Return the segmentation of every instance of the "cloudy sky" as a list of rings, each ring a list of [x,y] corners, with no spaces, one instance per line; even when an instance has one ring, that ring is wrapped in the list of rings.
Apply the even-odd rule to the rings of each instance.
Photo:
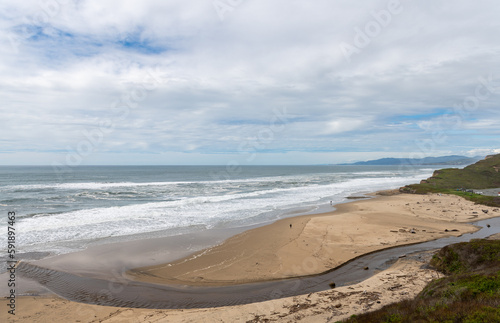
[[[288,0],[107,0],[38,0],[34,1],[1,1],[0,6],[0,165],[38,164],[71,166],[94,164],[315,164],[344,162],[387,157],[421,157],[453,154],[482,155],[500,151],[500,6],[497,1],[386,0],[382,1]]]

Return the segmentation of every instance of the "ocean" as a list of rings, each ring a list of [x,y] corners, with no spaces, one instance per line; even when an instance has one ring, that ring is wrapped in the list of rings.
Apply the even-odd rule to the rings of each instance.
[[[0,229],[4,238],[7,233],[7,212],[16,212],[16,250],[17,254],[42,252],[53,254],[61,254],[79,250],[96,244],[147,238],[191,234],[212,229],[232,229],[265,224],[285,217],[331,210],[330,201],[336,204],[346,201],[346,197],[384,189],[392,189],[430,177],[435,168],[431,166],[402,167],[396,166],[244,166],[236,167],[214,166],[87,166],[75,167],[66,172],[57,172],[52,167],[34,166],[1,166],[0,171],[0,207],[3,213]],[[2,243],[3,255],[7,244]]]

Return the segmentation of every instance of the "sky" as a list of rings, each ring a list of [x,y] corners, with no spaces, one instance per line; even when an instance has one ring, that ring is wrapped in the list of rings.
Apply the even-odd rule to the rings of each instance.
[[[471,156],[500,153],[500,6],[497,1],[390,0],[386,1],[280,0],[146,0],[142,1],[120,0],[27,0],[0,2],[0,165],[50,165],[60,167],[87,165],[175,165],[331,164],[390,157],[418,158],[457,154]]]

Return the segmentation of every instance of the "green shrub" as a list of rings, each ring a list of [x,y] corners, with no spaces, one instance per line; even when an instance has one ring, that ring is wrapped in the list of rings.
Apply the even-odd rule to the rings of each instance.
[[[432,262],[437,268],[452,275],[435,280],[428,284],[420,294],[414,299],[388,305],[379,310],[349,318],[346,322],[468,322],[500,322],[500,241],[480,240],[473,240],[468,243],[460,243],[444,247],[433,257]]]

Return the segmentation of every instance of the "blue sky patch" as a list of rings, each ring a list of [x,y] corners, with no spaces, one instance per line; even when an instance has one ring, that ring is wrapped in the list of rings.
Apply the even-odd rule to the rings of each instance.
[[[436,111],[427,113],[408,115],[403,115],[395,116],[395,120],[396,119],[400,121],[407,121],[411,120],[414,121],[425,120],[430,119],[448,114],[452,112],[448,109],[439,109]]]
[[[130,50],[145,54],[159,54],[167,50],[162,47],[153,44],[150,40],[144,39],[140,30],[133,33],[128,34],[125,38],[115,42],[125,50]]]

